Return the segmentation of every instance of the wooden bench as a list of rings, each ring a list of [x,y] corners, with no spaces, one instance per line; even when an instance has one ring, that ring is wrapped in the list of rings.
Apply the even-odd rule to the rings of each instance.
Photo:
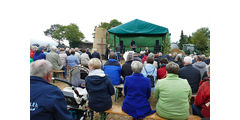
[[[105,120],[107,116],[107,114],[103,114],[105,113],[114,114],[116,114],[126,116],[131,116],[129,115],[123,111],[122,112],[122,107],[118,105],[112,105],[112,108],[108,110],[104,111],[104,113],[103,113],[101,113],[101,120]],[[152,114],[145,117],[145,118],[159,120],[167,120],[167,119],[160,117],[156,112]],[[198,116],[192,115],[190,115],[187,120],[200,120],[202,119]]]
[[[63,78],[64,70],[52,70],[53,74],[57,76],[55,77],[61,78],[63,79],[64,77]],[[55,83],[55,80],[53,80],[53,83]],[[60,76],[61,74],[61,77]]]

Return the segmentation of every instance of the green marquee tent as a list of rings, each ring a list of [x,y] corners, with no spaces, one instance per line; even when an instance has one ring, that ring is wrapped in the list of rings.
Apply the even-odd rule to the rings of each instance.
[[[157,52],[162,50],[164,46],[163,43],[167,41],[168,42],[170,43],[170,35],[168,30],[169,29],[161,26],[160,26],[147,22],[137,19],[134,20],[129,22],[115,27],[108,30],[109,34],[108,41],[109,39],[109,44],[110,44],[113,50],[115,50],[115,47],[119,44],[124,51],[131,50],[130,45],[132,40],[134,40],[137,47],[136,50],[138,52],[145,49],[145,47],[147,47],[153,52],[157,50]]]

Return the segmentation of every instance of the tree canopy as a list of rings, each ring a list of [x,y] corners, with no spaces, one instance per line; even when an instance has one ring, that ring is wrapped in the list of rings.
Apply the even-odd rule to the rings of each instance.
[[[105,22],[101,22],[100,26],[99,24],[98,27],[102,28],[106,28],[104,29],[108,30],[112,28],[122,24],[121,22],[116,19],[114,19],[109,22],[110,23]]]
[[[59,45],[60,43],[60,41],[67,40],[68,40],[71,47],[75,47],[79,46],[80,43],[81,45],[81,41],[85,38],[83,33],[81,31],[80,32],[78,27],[77,25],[72,23],[72,24],[65,26],[57,24],[51,25],[52,26],[43,33],[47,36],[53,37],[51,38],[58,40]]]

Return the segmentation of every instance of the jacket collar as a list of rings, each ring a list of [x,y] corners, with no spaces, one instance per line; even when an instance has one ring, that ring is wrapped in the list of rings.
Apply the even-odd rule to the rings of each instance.
[[[110,59],[107,61],[116,62],[118,61],[114,59]]]
[[[133,76],[143,76],[143,74],[141,73],[133,73]]]
[[[97,76],[104,77],[105,75],[103,70],[99,69],[94,69],[96,70],[92,70],[90,71],[88,76]]]
[[[176,74],[168,73],[166,78],[175,78],[179,76]]]
[[[50,84],[42,78],[37,76],[30,76],[30,80],[40,81],[41,82],[47,83]]]

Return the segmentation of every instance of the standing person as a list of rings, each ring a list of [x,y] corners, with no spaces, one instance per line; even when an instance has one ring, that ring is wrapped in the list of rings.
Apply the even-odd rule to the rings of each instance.
[[[76,55],[79,61],[81,60],[81,54],[79,52],[79,48],[76,47],[75,50],[75,57]]]
[[[160,61],[160,67],[157,72],[157,79],[161,79],[166,78],[167,73],[166,70],[166,66],[168,63],[168,62],[167,58],[162,58]]]
[[[105,59],[108,60],[108,56],[110,52],[110,45],[109,43],[106,49],[105,55]]]
[[[103,67],[103,69],[104,73],[108,75],[109,76],[111,81],[113,85],[118,85],[122,83],[122,80],[120,76],[121,76],[121,67],[120,63],[116,60],[117,58],[116,59],[116,54],[112,52],[111,52],[109,56],[109,60],[107,61],[106,62]],[[119,89],[119,91],[118,95],[121,96],[122,96],[122,92],[121,94],[122,89]]]
[[[75,57],[75,51],[71,51],[71,55],[69,56],[67,56],[67,66],[70,67],[74,67],[79,65],[80,63],[77,57],[76,55]]]
[[[164,118],[169,119],[177,119],[181,120],[186,119],[189,117],[189,102],[192,95],[191,88],[188,83],[187,80],[182,79],[178,77],[179,65],[173,62],[169,62],[166,67],[167,72],[167,76],[165,79],[159,80],[157,82],[155,89],[154,95],[157,100],[158,100],[157,103],[156,108],[157,114]]]
[[[197,62],[192,65],[192,66],[200,71],[201,75],[201,80],[203,78],[204,72],[208,71],[206,69],[207,64],[206,63],[202,61],[202,59],[200,55],[198,55],[196,60]]]
[[[111,96],[115,94],[114,88],[108,75],[104,74],[104,71],[101,70],[101,63],[99,59],[95,58],[94,58],[89,61],[88,66],[90,70],[90,71],[87,77],[86,78],[86,87],[89,97],[88,101],[88,106],[89,106],[91,110],[98,112],[103,112],[106,110],[110,109],[112,106],[112,101]]]
[[[63,68],[64,72],[64,78],[66,78],[67,71],[66,67],[67,65],[67,61],[66,63],[67,59],[67,54],[65,52],[64,48],[60,48],[60,51],[59,56],[63,66],[62,70]]]
[[[89,48],[87,48],[86,52],[91,60],[92,56],[89,50]]]
[[[120,52],[121,48],[119,44],[118,44],[115,51],[116,51],[117,56],[117,60],[120,61],[121,59]]]
[[[100,61],[100,54],[96,51],[98,50],[94,48],[93,50],[94,52],[92,54],[92,58],[98,58]]]
[[[46,56],[46,61],[47,59],[50,63],[51,62],[53,69],[54,70],[61,70],[63,67],[62,63],[60,59],[60,56],[56,53],[57,49],[56,46],[52,46],[51,49],[50,54],[49,52]]]
[[[44,47],[42,46],[38,48],[33,57],[33,61],[34,61],[42,59],[46,59],[46,56],[43,52]]]
[[[131,75],[132,75],[133,71],[132,72],[131,66],[133,59],[133,55],[130,51],[130,53],[128,53],[126,62],[123,64],[121,71],[121,75],[123,76],[125,82],[125,77]]]
[[[88,55],[89,54],[87,54],[85,49],[82,49],[81,61],[80,59],[81,63],[81,65],[85,67],[88,67],[88,63],[90,59]]]
[[[208,77],[200,82],[200,86],[196,96],[195,99],[194,104],[192,106],[193,113],[194,115],[198,115],[205,118],[210,118],[210,66],[208,66],[207,69],[207,73]]]
[[[138,120],[142,119],[151,114],[155,112],[155,111],[152,110],[150,104],[148,100],[150,98],[151,94],[151,84],[149,78],[145,77],[141,73],[143,66],[143,65],[141,62],[137,61],[133,61],[131,65],[131,68],[134,73],[131,76],[127,76],[124,85],[124,90],[125,98],[122,105],[122,110],[133,117],[133,120]]]
[[[136,41],[132,40],[131,45],[132,50],[135,52],[136,47],[135,42]]]
[[[150,53],[150,51],[147,46],[145,49],[145,52]]]
[[[147,64],[145,64],[143,68],[141,73],[146,77],[149,77],[151,81],[151,86],[153,92],[154,90],[154,89],[156,82],[155,84],[157,75],[157,70],[153,64],[154,59],[152,58],[154,57],[147,57]]]
[[[185,57],[184,58],[184,67],[180,69],[179,73],[179,77],[183,79],[187,79],[188,82],[191,87],[193,94],[194,94],[198,91],[199,83],[201,79],[201,75],[199,70],[198,70],[192,66],[192,61],[191,57],[187,56]]]
[[[30,64],[30,114],[30,119],[33,120],[72,120],[72,116],[71,115],[68,111],[67,109],[67,105],[63,94],[59,88],[51,84],[50,84],[52,76],[52,66],[50,62],[45,60],[38,60]]]

